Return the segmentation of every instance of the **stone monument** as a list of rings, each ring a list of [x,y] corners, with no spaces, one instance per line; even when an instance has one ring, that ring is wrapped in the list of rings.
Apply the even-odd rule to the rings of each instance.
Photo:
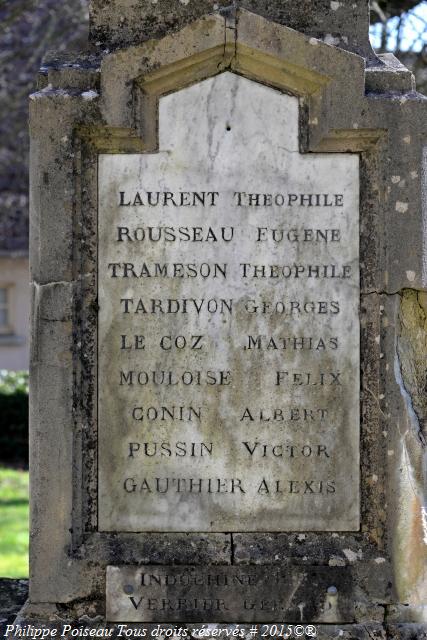
[[[108,623],[313,623],[325,637],[396,638],[422,633],[427,620],[426,519],[423,468],[426,423],[425,360],[427,354],[426,167],[426,99],[415,91],[412,74],[391,55],[375,56],[368,42],[368,3],[245,0],[227,7],[222,1],[91,2],[91,46],[85,55],[48,56],[31,100],[31,239],[33,306],[31,393],[31,557],[30,596],[22,620],[102,620]]]

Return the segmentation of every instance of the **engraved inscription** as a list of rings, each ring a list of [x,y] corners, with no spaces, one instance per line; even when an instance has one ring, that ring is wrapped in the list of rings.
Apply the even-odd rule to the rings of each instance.
[[[300,154],[298,142],[298,99],[228,72],[160,99],[158,153],[99,155],[98,358],[99,526],[100,531],[301,531],[359,530],[359,169],[357,154]]]
[[[294,566],[291,573],[286,567],[251,565],[207,567],[173,566],[146,566],[142,567],[124,566],[108,566],[106,580],[106,617],[109,622],[187,622],[191,620],[205,622],[261,622],[284,620],[288,622],[323,622],[325,594],[332,583],[339,592],[341,609],[351,620],[354,616],[355,601],[348,590],[348,577],[345,567],[313,567],[309,573],[302,567]],[[301,592],[303,588],[308,594],[301,606]]]

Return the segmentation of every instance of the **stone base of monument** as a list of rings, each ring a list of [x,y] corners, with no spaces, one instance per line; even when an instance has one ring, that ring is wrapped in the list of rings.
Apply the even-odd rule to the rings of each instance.
[[[100,615],[94,618],[84,615],[78,619],[70,618],[65,607],[36,607],[24,606],[16,618],[7,620],[9,625],[19,626],[23,629],[39,628],[57,630],[57,637],[65,637],[92,637],[127,638],[137,637],[156,638],[173,638],[173,640],[184,637],[188,640],[212,640],[229,637],[244,640],[260,640],[264,637],[271,638],[296,638],[324,640],[427,640],[427,625],[412,623],[393,623],[383,624],[375,622],[369,622],[357,624],[308,624],[288,623],[282,620],[265,624],[257,624],[256,633],[253,625],[236,622],[232,624],[207,622],[185,623],[174,624],[168,623],[154,624],[118,623],[114,624],[106,622]],[[0,626],[0,631],[5,630],[5,626]]]
[[[137,616],[131,614],[119,592],[107,594],[110,611],[102,612],[99,598],[91,602],[87,600],[66,604],[24,604],[16,617],[9,617],[3,623],[15,626],[9,627],[10,635],[19,627],[31,634],[31,628],[56,630],[58,637],[98,637],[129,638],[136,637],[159,638],[185,638],[195,640],[231,637],[244,640],[268,638],[317,638],[327,640],[427,640],[427,625],[404,621],[409,614],[413,620],[418,611],[402,606],[388,607],[386,613],[384,606],[377,606],[376,615],[371,607],[368,616],[366,603],[355,603],[356,615],[365,621],[342,624],[334,619],[340,616],[337,604],[337,594],[329,591],[319,611],[314,614],[311,622],[306,616],[303,622],[295,618],[277,617],[272,612],[268,614],[257,612],[252,622],[248,623],[248,617],[239,622],[238,610],[242,611],[241,593],[234,593],[235,602],[228,601],[204,602],[220,608],[222,612],[188,612],[188,619],[183,612],[177,614],[145,611],[146,620],[153,618],[151,622],[132,622]],[[132,589],[132,568],[124,572],[126,597],[131,597],[136,613],[139,603],[137,589]],[[280,598],[280,592],[270,593],[264,589],[260,595],[263,609],[274,606],[274,598]],[[190,593],[173,594],[173,599],[162,600],[170,607],[172,602],[187,602],[195,596]],[[158,608],[160,600],[154,588],[150,595],[151,602],[149,608]],[[16,602],[22,597],[23,585],[14,585],[13,593]],[[119,618],[124,609],[128,611],[127,619],[112,621],[116,611]],[[227,622],[227,615],[235,617],[233,623]],[[418,616],[423,618],[423,607],[419,607]],[[198,597],[199,608],[203,597],[202,591]],[[14,610],[13,602],[9,602],[10,612]],[[302,614],[304,608],[301,603],[300,610]],[[236,611],[232,611],[234,604]]]
[[[0,578],[0,632],[9,624],[13,623],[20,611],[25,611],[22,608],[28,597],[28,580],[8,579]]]

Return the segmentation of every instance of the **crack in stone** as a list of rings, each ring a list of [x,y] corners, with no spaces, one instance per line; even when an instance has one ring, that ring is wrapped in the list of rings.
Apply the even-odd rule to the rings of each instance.
[[[397,295],[402,297],[405,291],[411,291],[418,294],[424,292],[424,289],[419,289],[408,287],[404,287],[400,289],[392,292],[381,290],[372,290],[365,292],[361,292],[361,297],[364,297],[373,295],[393,297]]]
[[[79,275],[77,279],[65,280],[51,280],[47,282],[40,282],[36,280],[30,281],[30,286],[34,286],[36,289],[48,287],[53,287],[58,285],[65,286],[70,286],[81,285],[85,280],[89,280],[93,277],[93,273],[84,273]]]
[[[228,69],[232,69],[232,61],[236,59],[237,55],[237,34],[238,12],[238,4],[236,0],[233,0],[232,4],[226,6],[219,10],[220,15],[223,16],[224,22],[224,33],[223,56],[223,63],[219,62],[218,68],[223,67],[222,70]],[[229,62],[224,65],[224,61],[227,60],[227,30],[230,30],[234,31],[234,40],[233,53]]]
[[[230,564],[233,565],[235,564],[235,544],[233,536],[233,533],[230,533],[230,549],[231,553],[230,560]]]
[[[67,281],[61,280],[57,280],[59,281],[51,281],[44,283],[40,283],[36,281],[31,281],[30,285],[34,285],[37,288],[52,287],[58,285],[69,286],[75,284],[79,281],[73,280]]]

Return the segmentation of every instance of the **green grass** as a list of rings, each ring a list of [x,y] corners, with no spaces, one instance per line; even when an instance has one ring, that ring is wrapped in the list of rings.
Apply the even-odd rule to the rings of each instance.
[[[29,528],[28,519],[29,515],[28,496],[28,472],[0,467],[0,577],[23,578],[28,577],[28,546]]]

